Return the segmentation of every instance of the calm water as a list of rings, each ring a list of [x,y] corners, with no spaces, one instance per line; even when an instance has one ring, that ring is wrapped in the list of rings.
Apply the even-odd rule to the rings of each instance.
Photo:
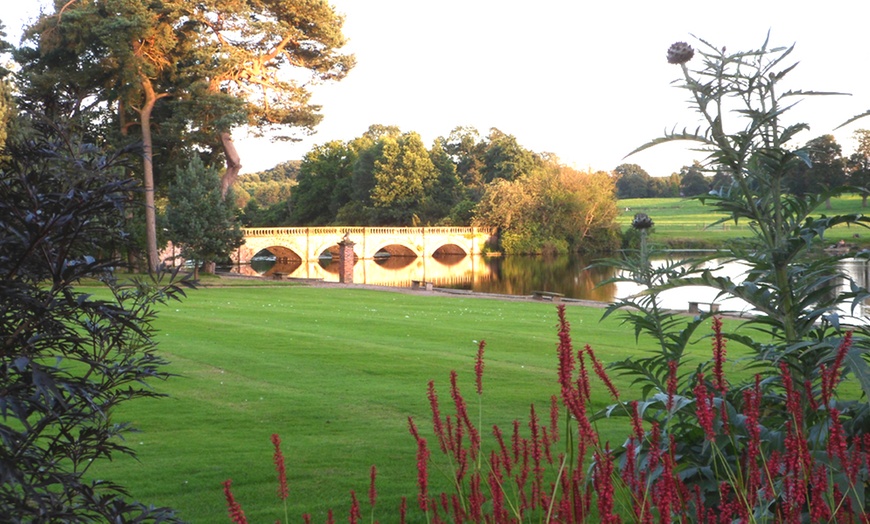
[[[381,260],[357,260],[354,269],[354,282],[363,284],[405,287],[410,287],[412,279],[432,282],[437,287],[471,290],[476,292],[521,295],[527,295],[536,290],[555,291],[563,294],[567,297],[603,301],[613,300],[617,288],[611,285],[595,289],[596,285],[614,275],[611,268],[584,269],[592,260],[573,256],[538,257],[531,256],[487,257],[478,256],[444,256],[425,259],[410,257],[391,257]],[[235,267],[233,272],[268,277],[277,272],[286,274],[293,278],[314,278],[338,282],[338,263],[329,260],[311,263],[294,262],[288,263],[276,263],[270,260],[255,260],[248,266]]]
[[[586,269],[593,259],[566,255],[552,257],[526,256],[486,257],[482,256],[450,256],[429,258],[391,257],[381,260],[358,260],[354,267],[354,283],[410,288],[412,279],[432,282],[437,287],[471,290],[477,292],[516,295],[528,295],[537,290],[559,292],[570,298],[610,302],[616,298],[628,296],[641,290],[628,284],[610,284],[598,287],[600,283],[614,276],[616,272],[611,268]],[[278,264],[273,260],[255,260],[252,264],[234,268],[234,272],[269,278],[278,271],[294,278],[312,278],[338,282],[338,263],[327,260],[309,263],[295,262]],[[724,302],[717,300],[715,291],[709,288],[695,287],[671,291],[662,296],[664,308],[687,309],[689,301],[702,302],[719,301],[724,309],[742,311],[746,306],[734,300]],[[848,260],[842,263],[845,269],[861,286],[868,287],[870,268],[864,261]],[[735,264],[725,264],[713,259],[707,266],[718,274],[739,280],[745,268]]]

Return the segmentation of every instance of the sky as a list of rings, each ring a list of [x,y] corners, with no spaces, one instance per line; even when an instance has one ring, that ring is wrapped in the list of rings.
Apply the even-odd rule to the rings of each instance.
[[[677,40],[701,47],[698,38],[733,51],[759,48],[769,32],[773,46],[795,46],[793,61],[800,62],[785,85],[792,89],[846,92],[851,96],[804,98],[791,113],[790,122],[807,122],[812,128],[797,137],[799,144],[832,132],[848,155],[854,149],[853,132],[870,126],[870,116],[835,132],[834,128],[851,117],[870,110],[870,38],[866,33],[870,4],[865,0],[829,0],[825,2],[754,0],[676,2],[560,0],[330,0],[336,11],[345,16],[346,51],[356,55],[357,65],[342,82],[314,86],[312,102],[321,105],[324,117],[315,134],[293,144],[234,133],[245,174],[266,169],[286,160],[301,159],[313,146],[333,140],[348,141],[363,134],[371,124],[396,125],[404,132],[418,132],[426,145],[460,126],[475,127],[484,138],[492,127],[514,136],[528,150],[555,154],[564,164],[577,168],[609,171],[623,163],[637,163],[654,176],[667,176],[703,156],[680,144],[663,145],[625,158],[637,147],[675,127],[694,129],[700,122],[686,102],[687,93],[670,84],[680,76],[680,67],[666,63],[666,49]],[[35,15],[42,0],[4,1],[0,16],[12,36],[27,18]]]

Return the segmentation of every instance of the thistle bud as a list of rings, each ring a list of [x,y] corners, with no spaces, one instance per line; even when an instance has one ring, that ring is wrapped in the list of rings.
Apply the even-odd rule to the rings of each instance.
[[[642,230],[651,228],[654,224],[653,220],[645,213],[637,213],[634,218],[631,224],[631,227],[638,230]]]
[[[694,51],[692,47],[685,42],[676,42],[670,46],[667,52],[667,61],[671,64],[683,64],[691,60],[694,55]]]

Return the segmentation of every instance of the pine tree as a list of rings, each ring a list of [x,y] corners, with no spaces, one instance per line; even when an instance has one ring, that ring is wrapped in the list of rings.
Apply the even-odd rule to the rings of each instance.
[[[232,207],[236,199],[232,197],[224,199],[221,193],[220,174],[216,169],[205,166],[199,156],[193,156],[187,166],[177,170],[175,180],[169,187],[169,202],[166,211],[169,235],[173,242],[181,247],[181,256],[188,260],[194,260],[194,276],[198,277],[198,268],[200,264],[209,264],[227,256],[242,244],[242,235]]]

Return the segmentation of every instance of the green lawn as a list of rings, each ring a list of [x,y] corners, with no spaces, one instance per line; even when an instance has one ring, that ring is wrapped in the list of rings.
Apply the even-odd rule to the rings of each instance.
[[[735,238],[749,236],[750,232],[748,224],[743,222],[736,224],[729,222],[710,227],[721,215],[714,213],[712,206],[704,206],[699,200],[676,198],[647,198],[643,199],[623,199],[618,202],[620,213],[616,221],[623,227],[627,229],[636,213],[642,212],[651,216],[655,224],[653,239],[658,242],[668,242],[678,245],[682,243],[696,243],[713,245]],[[838,227],[826,234],[826,243],[832,244],[842,239],[848,242],[866,247],[870,245],[870,231],[860,227]],[[848,195],[831,200],[832,210],[821,209],[819,214],[834,215],[839,214],[866,213],[869,209],[861,207],[861,197],[856,195]]]
[[[455,369],[472,413],[477,413],[473,366],[478,340],[487,340],[482,429],[497,424],[507,431],[514,418],[526,422],[531,402],[544,413],[550,396],[559,393],[556,384],[556,312],[553,304],[350,289],[287,286],[210,288],[193,291],[185,302],[164,307],[157,323],[161,352],[172,362],[171,371],[179,375],[155,387],[170,398],[134,402],[116,415],[118,420],[131,421],[142,431],[128,438],[138,453],[138,461],[124,458],[97,466],[91,473],[126,484],[139,501],[178,508],[182,518],[199,523],[227,522],[220,482],[232,477],[235,493],[251,522],[272,522],[283,517],[276,495],[270,435],[277,432],[283,439],[290,485],[290,517],[298,523],[303,512],[312,512],[315,522],[324,522],[327,508],[336,508],[337,521],[346,519],[352,488],[365,502],[371,464],[378,466],[379,521],[394,521],[401,494],[415,501],[415,443],[407,429],[407,417],[413,416],[422,430],[431,435],[431,418],[425,391],[429,380],[435,380],[444,414],[453,413],[449,390],[449,372]],[[610,361],[641,353],[631,331],[614,319],[600,323],[601,309],[572,306],[567,309],[576,348],[589,342],[603,360]],[[605,439],[622,443],[626,431],[606,423],[600,427]],[[610,402],[602,386],[595,394],[599,408]],[[706,358],[709,341],[701,341],[698,358]]]

